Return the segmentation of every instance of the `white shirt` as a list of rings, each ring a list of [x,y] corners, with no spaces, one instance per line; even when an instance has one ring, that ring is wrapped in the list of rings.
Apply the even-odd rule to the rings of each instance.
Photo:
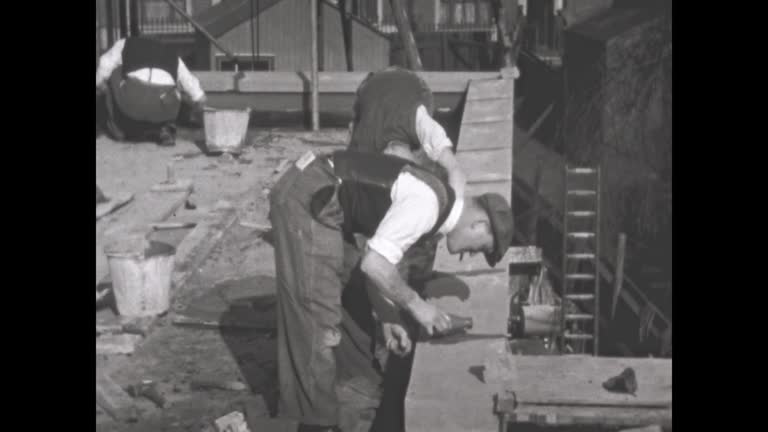
[[[120,39],[106,52],[101,56],[96,74],[96,86],[98,87],[104,84],[110,77],[116,68],[122,65],[122,54],[125,43],[125,39]],[[178,83],[181,88],[190,98],[194,102],[199,101],[205,94],[200,85],[199,81],[187,68],[183,61],[179,59],[177,75]],[[149,83],[161,85],[175,85],[177,84],[169,73],[161,69],[155,68],[143,68],[127,74],[129,76]]]
[[[436,161],[444,149],[452,149],[453,145],[442,126],[431,117],[424,106],[420,105],[417,109],[415,123],[417,136],[424,151],[431,160]]]
[[[438,199],[434,191],[426,184],[407,172],[402,172],[394,183],[390,193],[392,203],[373,236],[367,243],[369,247],[381,255],[395,266],[402,258],[405,251],[421,237],[432,229],[437,220],[439,213],[439,206]],[[462,197],[457,197],[448,217],[439,230],[439,234],[446,234],[454,228],[462,212],[464,204]]]

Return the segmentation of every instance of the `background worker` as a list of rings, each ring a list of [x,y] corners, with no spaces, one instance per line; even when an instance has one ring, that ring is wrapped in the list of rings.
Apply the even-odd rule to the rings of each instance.
[[[397,265],[406,250],[420,238],[444,234],[450,254],[484,252],[490,265],[495,264],[505,252],[511,240],[511,210],[505,199],[496,194],[486,194],[466,200],[458,200],[447,183],[432,173],[403,159],[387,155],[342,151],[328,156],[316,156],[309,151],[285,172],[270,193],[270,218],[274,231],[278,308],[278,356],[280,388],[280,415],[299,420],[301,431],[326,430],[339,426],[344,430],[362,430],[347,416],[345,394],[340,377],[352,379],[340,364],[337,370],[337,358],[343,358],[348,345],[340,344],[344,339],[341,330],[352,310],[342,310],[342,293],[349,268],[346,264],[344,241],[357,232],[370,238],[358,266],[384,298],[411,316],[429,334],[446,330],[451,324],[447,315],[423,300],[400,276]],[[391,349],[403,353],[410,351],[412,340],[399,323],[382,315],[382,327]],[[366,287],[349,285],[346,290],[364,290]],[[362,314],[372,315],[370,309]]]
[[[206,102],[206,96],[197,78],[191,74],[184,63],[177,55],[171,47],[157,40],[141,37],[129,37],[118,41],[106,52],[100,58],[96,74],[96,86],[97,96],[104,95],[105,127],[108,134],[115,140],[145,140],[154,141],[163,146],[175,146],[176,125],[181,103],[180,89],[199,111]]]

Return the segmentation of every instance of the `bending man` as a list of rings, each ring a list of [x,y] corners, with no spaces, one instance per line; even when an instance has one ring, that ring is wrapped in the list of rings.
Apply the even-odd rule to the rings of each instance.
[[[496,194],[486,194],[464,200],[457,199],[451,187],[436,175],[401,158],[391,156],[342,151],[328,156],[317,156],[309,151],[285,172],[270,194],[270,218],[274,231],[278,305],[278,354],[281,415],[300,420],[302,430],[328,430],[339,425],[345,402],[337,396],[336,358],[342,354],[340,327],[349,314],[342,310],[342,290],[355,263],[345,263],[345,245],[355,233],[370,238],[359,267],[382,297],[410,315],[430,334],[448,329],[450,323],[447,315],[423,300],[400,276],[397,266],[405,251],[420,238],[445,235],[450,254],[483,252],[491,266],[502,257],[512,240],[511,210],[505,199]],[[380,316],[391,349],[403,353],[409,351],[412,341],[396,317]],[[349,290],[364,290],[364,286],[354,285]]]
[[[156,40],[139,37],[130,37],[116,42],[114,46],[101,56],[96,74],[96,83],[97,95],[105,92],[106,129],[109,135],[115,140],[147,140],[154,141],[163,146],[175,146],[176,124],[181,102],[177,85],[198,109],[204,105],[206,98],[198,79],[190,73],[183,61],[176,55],[172,48]]]

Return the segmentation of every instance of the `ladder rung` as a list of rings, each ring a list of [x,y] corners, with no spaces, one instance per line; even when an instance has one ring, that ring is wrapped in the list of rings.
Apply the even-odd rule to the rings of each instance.
[[[569,195],[580,196],[587,196],[596,195],[596,191],[592,190],[570,190],[567,192]]]
[[[567,254],[567,258],[572,259],[593,259],[595,258],[595,254],[589,253],[574,253],[570,254]]]
[[[568,214],[569,216],[578,217],[590,217],[595,216],[596,213],[593,211],[569,211]]]
[[[596,169],[590,168],[568,168],[567,171],[570,174],[592,174],[596,173]]]
[[[572,321],[581,320],[592,320],[595,316],[591,314],[566,314],[565,317],[566,320],[574,320]]]
[[[567,339],[590,340],[593,339],[593,335],[589,334],[576,334],[567,332],[562,336]]]
[[[595,275],[591,274],[581,273],[577,273],[573,274],[568,274],[566,275],[566,279],[577,280],[591,280],[595,279]]]
[[[593,300],[595,295],[591,294],[569,294],[565,296],[566,299],[571,300]]]
[[[582,239],[591,238],[595,237],[595,233],[593,232],[574,232],[566,234],[571,238],[577,238]]]

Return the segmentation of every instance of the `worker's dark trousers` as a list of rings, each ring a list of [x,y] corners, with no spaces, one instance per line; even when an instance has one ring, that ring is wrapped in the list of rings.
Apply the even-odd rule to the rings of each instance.
[[[354,425],[359,412],[367,410],[371,419],[378,402],[376,383],[356,375],[342,363],[337,365],[337,357],[346,358],[351,357],[338,354],[350,345],[339,346],[344,336],[362,331],[355,326],[346,310],[342,311],[342,289],[358,256],[346,253],[343,236],[339,227],[342,221],[340,207],[334,197],[316,220],[309,212],[311,196],[320,188],[336,183],[329,166],[325,160],[316,159],[302,170],[293,164],[280,179],[270,194],[270,215],[274,236],[278,308],[278,371],[280,386],[279,415],[313,425],[339,425],[345,431],[362,432],[368,428]],[[370,316],[370,307],[366,313]]]
[[[177,117],[179,113],[181,101],[175,86],[156,85],[147,83],[137,79],[124,76],[120,67],[114,71],[109,80],[104,102],[104,108],[105,112],[104,125],[108,134],[115,140],[144,140],[155,141],[159,139],[160,132],[164,129],[175,135]]]

